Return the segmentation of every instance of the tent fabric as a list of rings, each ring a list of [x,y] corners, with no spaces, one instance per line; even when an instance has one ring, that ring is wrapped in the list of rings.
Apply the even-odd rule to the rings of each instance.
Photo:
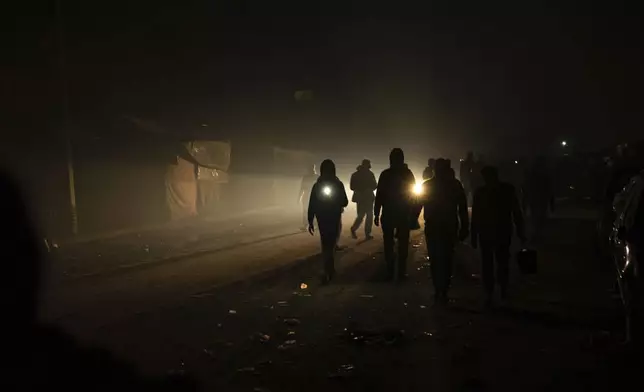
[[[177,220],[197,216],[197,184],[194,164],[183,158],[177,157],[176,165],[168,165],[166,179],[166,200],[170,213],[171,220]]]
[[[231,159],[231,143],[220,141],[205,141],[191,141],[188,146],[190,154],[200,166],[213,170],[217,170],[226,172],[229,168]]]

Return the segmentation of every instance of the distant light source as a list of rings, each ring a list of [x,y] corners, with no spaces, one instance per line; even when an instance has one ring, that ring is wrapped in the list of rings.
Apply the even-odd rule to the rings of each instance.
[[[566,142],[565,140],[561,142],[561,146],[566,147],[567,145],[567,140]]]
[[[515,160],[514,163],[517,164],[519,163],[518,160]]]
[[[413,193],[416,195],[422,195],[423,191],[423,189],[422,182],[417,182],[413,187]]]

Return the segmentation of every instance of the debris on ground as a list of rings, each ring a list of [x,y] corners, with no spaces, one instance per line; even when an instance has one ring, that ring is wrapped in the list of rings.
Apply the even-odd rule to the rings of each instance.
[[[270,335],[265,334],[260,332],[257,333],[251,336],[251,339],[254,340],[258,341],[262,343],[266,343],[266,342],[270,341],[271,338]]]
[[[335,372],[329,373],[328,377],[332,379],[343,378],[347,377],[351,375],[355,367],[351,364],[344,364],[346,365],[341,365]]]
[[[284,307],[288,306],[288,301],[278,301],[277,304],[282,307]]]
[[[245,367],[237,370],[238,372],[242,373],[246,373],[255,372],[255,368],[253,367]]]
[[[300,289],[303,290],[304,290],[308,288],[308,285],[305,283],[301,283],[300,285]]]
[[[426,309],[428,307],[424,305],[420,305],[421,310],[422,309]]]
[[[364,294],[359,296],[362,298],[374,298],[374,295],[370,295]]]
[[[420,248],[421,244],[417,243],[413,244],[412,243],[412,248]]]
[[[282,344],[278,346],[278,349],[281,350],[288,350],[286,349],[292,348],[296,346],[297,342],[296,340],[287,340]]]
[[[283,320],[286,325],[291,326],[296,326],[301,324],[300,320],[296,318],[288,318]]]
[[[237,314],[237,311],[235,310],[229,310],[229,312],[227,313],[232,314]]]
[[[401,343],[406,331],[392,328],[380,330],[373,330],[353,329],[345,328],[344,332],[341,334],[341,338],[346,341],[352,342],[357,344],[376,345],[380,344],[391,345]]]
[[[290,331],[286,334],[289,336],[294,336],[295,334],[295,332],[294,331]]]

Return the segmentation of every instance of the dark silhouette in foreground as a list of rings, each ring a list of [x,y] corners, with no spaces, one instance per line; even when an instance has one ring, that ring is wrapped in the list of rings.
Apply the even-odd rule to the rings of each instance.
[[[453,170],[448,166],[448,161],[439,158],[436,162],[434,178],[423,183],[422,192],[419,197],[420,205],[424,209],[425,232],[428,254],[430,259],[433,283],[435,290],[435,299],[437,303],[446,303],[452,272],[454,250],[457,240],[462,241],[468,236],[469,222],[466,197],[463,187],[459,181],[454,178]]]
[[[334,256],[341,227],[341,216],[345,207],[349,204],[344,184],[338,179],[333,161],[327,159],[322,162],[320,166],[320,175],[317,181],[312,187],[308,210],[308,231],[312,236],[314,232],[313,220],[317,220],[321,241],[322,255],[324,263],[324,273],[322,279],[322,283],[328,283],[335,276]]]
[[[354,192],[352,198],[352,202],[356,203],[357,212],[357,216],[351,228],[351,232],[353,239],[357,238],[356,232],[362,223],[366,215],[365,230],[365,236],[367,240],[373,238],[371,235],[373,220],[373,206],[375,198],[374,192],[377,187],[377,182],[375,176],[371,170],[371,162],[366,158],[359,167],[358,165],[356,172],[352,174],[350,182],[350,189]]]
[[[384,241],[384,250],[386,262],[386,279],[403,280],[406,276],[406,265],[408,254],[410,230],[413,214],[413,207],[414,203],[413,190],[415,183],[415,177],[404,162],[404,152],[399,148],[394,148],[390,154],[390,167],[382,172],[378,181],[374,210],[374,224],[379,227],[381,219]],[[394,250],[394,239],[398,239],[398,249],[397,260]]]
[[[3,321],[2,346],[5,359],[3,366],[4,373],[0,380],[0,390],[5,391],[79,390],[94,391],[152,391],[197,390],[195,384],[187,378],[177,377],[156,380],[143,377],[132,367],[113,357],[107,350],[80,347],[71,336],[55,327],[37,322],[38,301],[41,283],[43,247],[30,221],[24,201],[17,185],[5,173],[0,173],[0,191],[4,231],[0,239],[3,252],[4,268],[2,279],[0,298],[3,311]]]
[[[487,304],[492,305],[495,283],[499,284],[502,298],[506,300],[509,274],[510,245],[514,230],[513,225],[516,229],[517,234],[521,241],[525,242],[524,226],[523,217],[517,196],[514,188],[511,184],[499,182],[497,169],[488,165],[481,172],[486,185],[476,190],[472,207],[471,230],[471,239],[472,247],[477,248],[480,244],[482,263],[482,276],[487,296]],[[496,276],[494,269],[496,263]]]

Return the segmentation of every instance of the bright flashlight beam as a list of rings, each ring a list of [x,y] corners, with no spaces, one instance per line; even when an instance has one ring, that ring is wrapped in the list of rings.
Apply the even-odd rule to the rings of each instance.
[[[567,141],[562,141],[561,144],[563,147],[567,146]]]
[[[323,188],[322,191],[325,196],[330,196],[332,192],[330,187],[327,186]]]
[[[413,188],[413,193],[416,195],[421,195],[423,192],[423,188],[422,183],[416,183]]]

